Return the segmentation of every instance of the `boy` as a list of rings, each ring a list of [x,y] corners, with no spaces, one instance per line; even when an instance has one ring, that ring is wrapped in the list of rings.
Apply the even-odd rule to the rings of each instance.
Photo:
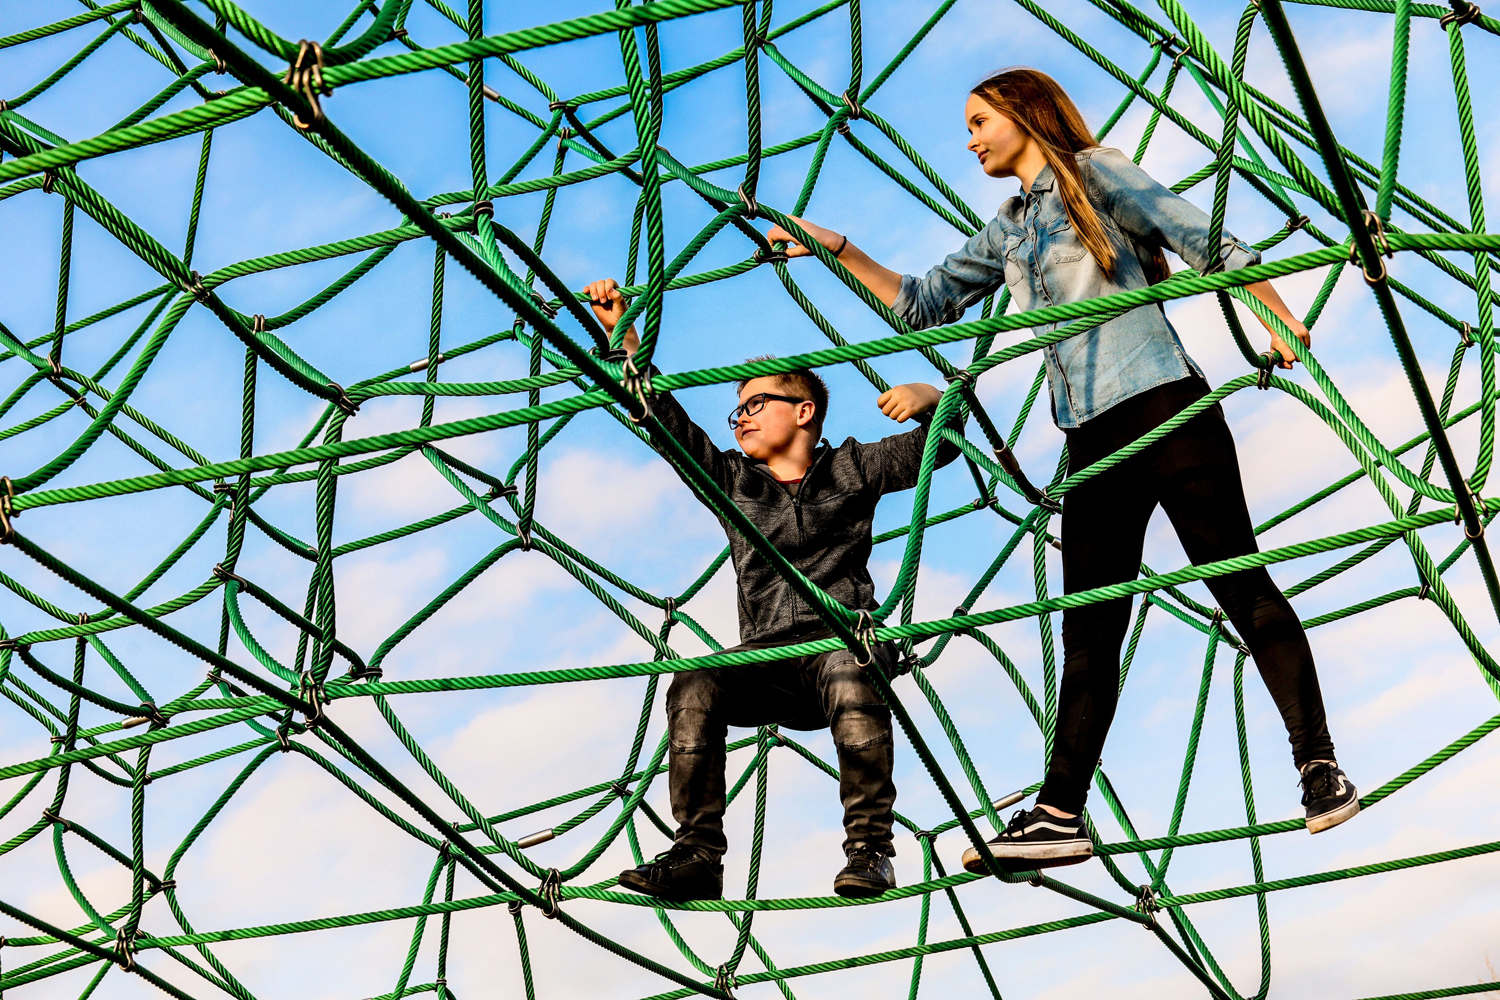
[[[726,727],[780,724],[797,730],[830,727],[837,751],[844,816],[846,865],[833,881],[840,896],[868,898],[896,887],[892,863],[893,749],[890,713],[850,650],[842,649],[823,654],[674,674],[667,696],[670,798],[678,829],[673,847],[650,862],[620,874],[621,886],[671,901],[721,899],[723,879]],[[729,418],[741,450],[720,451],[668,393],[656,396],[652,412],[768,538],[800,570],[848,609],[877,608],[867,564],[872,547],[871,524],[880,495],[914,487],[928,430],[925,426],[866,445],[851,438],[836,448],[819,440],[828,402],[826,386],[814,372],[802,370],[740,382],[738,405]],[[741,644],[735,650],[769,648],[831,636],[821,619],[737,531],[726,524],[737,581]],[[919,383],[894,387],[877,399],[882,412],[898,422],[926,416],[941,398],[937,388]],[[592,282],[586,291],[602,325],[611,332],[627,306],[614,280]],[[889,674],[895,666],[895,647],[885,642],[874,651]],[[937,459],[941,466],[957,456],[957,449],[945,441]],[[639,342],[633,328],[625,334],[624,348],[633,354]]]

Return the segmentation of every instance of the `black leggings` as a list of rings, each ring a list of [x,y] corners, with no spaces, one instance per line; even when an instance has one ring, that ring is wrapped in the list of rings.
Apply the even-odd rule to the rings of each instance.
[[[1165,509],[1190,561],[1196,565],[1257,552],[1232,438],[1220,407],[1216,404],[1157,443],[1069,492],[1064,499],[1061,528],[1065,592],[1072,593],[1137,579],[1148,522],[1158,503]],[[1038,801],[1067,812],[1080,812],[1117,706],[1121,647],[1131,621],[1130,597],[1064,610],[1062,627],[1064,663],[1054,749]],[[1263,567],[1210,578],[1204,582],[1249,649],[1286,726],[1296,765],[1335,758],[1312,654],[1298,617]],[[1069,474],[1087,467],[1156,427],[1210,391],[1203,379],[1192,377],[1159,386],[1124,401],[1068,434]]]

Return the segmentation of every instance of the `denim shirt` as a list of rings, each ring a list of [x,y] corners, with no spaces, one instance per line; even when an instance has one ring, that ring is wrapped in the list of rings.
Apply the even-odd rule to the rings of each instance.
[[[1142,263],[1156,247],[1171,249],[1197,271],[1237,269],[1259,263],[1259,253],[1226,232],[1215,248],[1209,245],[1210,216],[1156,181],[1118,149],[1097,147],[1075,154],[1085,188],[1117,253],[1115,274],[1106,275],[1083,244],[1068,218],[1050,166],[1044,167],[1025,194],[1007,199],[992,222],[920,279],[905,274],[892,309],[916,329],[956,322],[967,307],[1006,283],[1020,312],[1146,287]],[[1044,348],[1054,422],[1062,429],[1073,429],[1134,394],[1202,371],[1187,354],[1160,304],[1145,304],[1084,332]],[[1064,323],[1036,323],[1036,334],[1047,333]]]

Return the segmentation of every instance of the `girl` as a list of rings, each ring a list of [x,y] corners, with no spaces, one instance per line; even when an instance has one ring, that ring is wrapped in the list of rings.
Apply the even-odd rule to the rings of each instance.
[[[921,279],[887,270],[842,235],[797,219],[802,228],[915,329],[955,322],[968,307],[1006,282],[1021,312],[1143,287],[1166,278],[1165,246],[1202,273],[1259,264],[1259,253],[1227,232],[1212,246],[1207,214],[1158,183],[1118,150],[1098,146],[1073,102],[1052,78],[1025,68],[1003,71],[973,88],[964,110],[972,150],[987,176],[1019,178],[1023,193],[1006,201],[989,225]],[[1233,441],[1219,405],[1214,405],[1155,444],[1067,493],[1062,508],[1064,591],[1072,593],[1136,579],[1149,520],[1158,503],[1165,509],[1191,562],[1200,564],[1257,552]],[[1044,349],[1054,421],[1066,434],[1071,475],[1141,437],[1211,391],[1201,370],[1186,352],[1159,304],[1142,306]],[[1116,707],[1122,642],[1130,622],[1131,600],[1121,598],[1063,611],[1064,666],[1053,753],[1035,809],[1019,811],[987,848],[992,855],[1026,869],[1078,863],[1093,853],[1080,813]],[[1247,645],[1286,725],[1301,780],[1308,829],[1315,833],[1350,819],[1359,809],[1357,790],[1337,766],[1311,651],[1299,620],[1263,567],[1207,579],[1207,586]],[[1306,345],[1311,336],[1266,280],[1245,286]],[[767,239],[785,241],[790,258],[812,253],[778,225]],[[1272,331],[1271,346],[1287,369],[1297,360],[1295,350]],[[988,872],[985,858],[971,847],[962,860],[969,871]],[[1061,324],[1036,324],[1039,334]]]

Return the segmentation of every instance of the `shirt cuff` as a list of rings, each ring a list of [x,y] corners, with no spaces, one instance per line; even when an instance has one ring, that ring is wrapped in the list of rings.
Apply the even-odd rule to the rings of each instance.
[[[1243,241],[1226,234],[1221,240],[1220,253],[1220,259],[1222,263],[1222,270],[1231,271],[1255,265],[1261,263],[1261,254]]]
[[[911,320],[912,313],[920,288],[920,281],[912,275],[902,275],[900,283],[900,289],[891,307],[896,314],[913,326],[918,326]]]

